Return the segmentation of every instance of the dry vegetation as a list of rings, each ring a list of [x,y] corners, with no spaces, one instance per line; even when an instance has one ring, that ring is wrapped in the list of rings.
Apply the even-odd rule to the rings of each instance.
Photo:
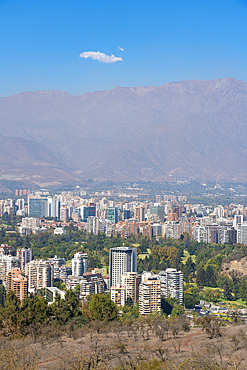
[[[96,321],[87,326],[78,329],[74,324],[70,324],[64,329],[55,328],[47,325],[34,328],[33,332],[23,339],[9,339],[3,338],[1,342],[0,359],[0,369],[15,370],[33,369],[70,370],[87,370],[134,369],[138,370],[147,369],[183,370],[188,369],[247,369],[247,326],[241,324],[225,326],[223,322],[217,319],[206,318],[193,320],[195,325],[192,329],[185,317],[181,317],[172,322],[159,318],[145,320],[142,318],[137,322],[131,319],[127,320],[124,326],[118,321],[107,323]]]

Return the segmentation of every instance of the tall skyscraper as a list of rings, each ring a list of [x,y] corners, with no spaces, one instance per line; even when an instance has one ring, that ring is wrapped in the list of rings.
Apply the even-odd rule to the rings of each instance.
[[[91,216],[96,216],[96,207],[95,205],[91,205],[89,206],[82,206],[81,209],[81,218],[83,222],[87,222],[88,217]]]
[[[31,217],[35,217],[40,218],[49,216],[48,215],[48,200],[45,198],[29,198],[28,201],[28,216]]]
[[[129,219],[131,218],[131,214],[130,210],[124,210],[124,220]]]
[[[108,207],[107,212],[107,217],[108,221],[109,221],[116,224],[118,221],[118,207]]]
[[[157,215],[162,223],[163,221],[164,223],[164,208],[165,210],[164,206],[150,206],[149,211],[150,211],[150,215]]]
[[[178,299],[181,305],[183,301],[183,273],[180,271],[175,270],[177,269],[168,268],[164,271],[161,271],[159,275],[160,276],[161,286],[161,293],[165,298],[169,298],[169,297]]]
[[[60,219],[60,200],[57,198],[48,198],[48,217],[54,217],[52,218],[58,217],[56,218]]]
[[[114,286],[121,283],[121,277],[128,272],[137,272],[137,250],[136,248],[126,247],[120,247],[116,248],[111,248],[110,250],[110,254],[109,258],[110,258],[109,264],[110,276],[110,287],[114,285]]]

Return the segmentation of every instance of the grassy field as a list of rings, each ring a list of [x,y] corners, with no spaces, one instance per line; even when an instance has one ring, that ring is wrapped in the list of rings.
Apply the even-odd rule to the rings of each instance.
[[[194,255],[190,255],[188,251],[186,250],[184,250],[184,254],[182,258],[182,263],[185,264],[188,258],[191,257],[193,262],[195,263],[196,261],[196,256]]]
[[[149,249],[147,249],[147,253],[140,254],[137,256],[141,259],[145,259],[145,257],[149,257],[149,255],[151,252],[151,250]],[[133,244],[134,246],[136,245],[134,244]]]

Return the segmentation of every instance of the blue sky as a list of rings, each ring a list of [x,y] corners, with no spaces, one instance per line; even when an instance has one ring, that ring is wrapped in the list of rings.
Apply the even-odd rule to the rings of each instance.
[[[76,95],[91,91],[111,89],[117,86],[143,86],[150,85],[157,86],[174,81],[196,79],[208,80],[225,77],[233,77],[247,82],[247,0],[163,0],[149,1],[109,0],[102,1],[66,0],[0,0],[0,96],[6,96],[25,91],[46,90],[64,90]],[[79,57],[80,53],[90,51],[113,55],[124,60],[110,63]],[[125,48],[122,52],[118,47]]]

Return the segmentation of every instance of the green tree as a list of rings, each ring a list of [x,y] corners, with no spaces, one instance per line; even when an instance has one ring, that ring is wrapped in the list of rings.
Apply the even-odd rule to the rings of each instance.
[[[2,327],[6,328],[8,332],[18,332],[21,327],[20,303],[20,300],[13,291],[11,291],[6,295],[5,304],[5,308],[1,307],[1,317]]]
[[[184,304],[186,308],[191,309],[196,305],[199,304],[200,300],[199,296],[188,293],[185,292],[184,295]]]
[[[107,295],[101,294],[94,294],[89,304],[89,308],[90,316],[91,320],[96,320],[109,321],[116,320],[118,317],[118,309],[116,305]]]
[[[185,314],[184,307],[181,305],[178,304],[174,306],[171,313],[171,317],[175,317],[178,316],[183,315]]]

